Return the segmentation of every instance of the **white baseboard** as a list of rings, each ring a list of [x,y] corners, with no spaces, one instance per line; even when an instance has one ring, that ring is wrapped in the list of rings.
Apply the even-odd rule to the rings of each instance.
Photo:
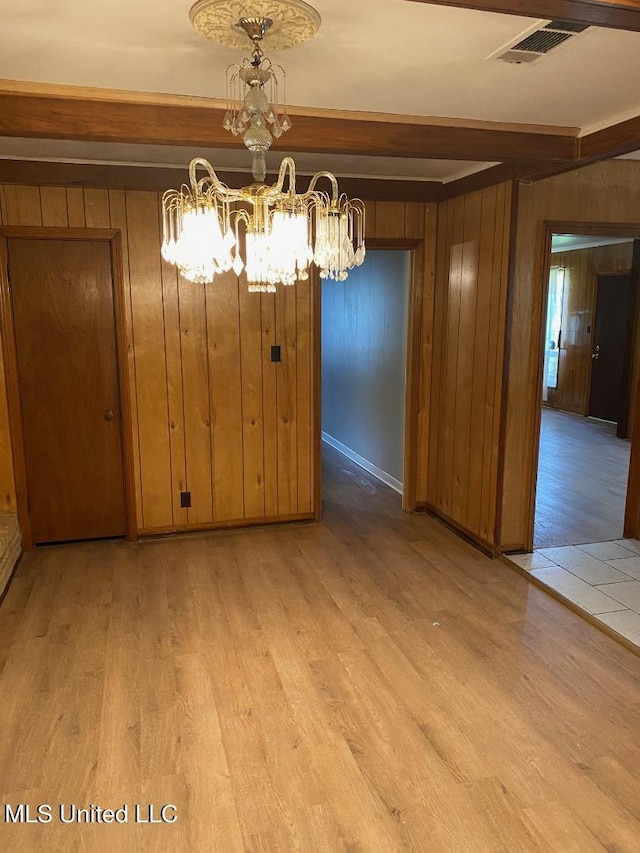
[[[372,463],[349,448],[327,433],[322,431],[322,440],[342,454],[390,487],[401,495],[403,494],[403,483],[393,477],[376,466]]]

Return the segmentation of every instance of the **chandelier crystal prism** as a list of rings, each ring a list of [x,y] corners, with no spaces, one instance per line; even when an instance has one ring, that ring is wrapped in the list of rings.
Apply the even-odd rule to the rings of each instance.
[[[274,292],[277,284],[292,285],[298,280],[308,280],[310,264],[315,264],[321,277],[344,281],[352,267],[362,264],[365,256],[365,206],[360,199],[351,200],[339,192],[338,181],[332,173],[323,170],[313,175],[305,192],[296,192],[296,170],[294,160],[287,156],[282,159],[276,182],[272,185],[266,184],[266,154],[275,138],[282,136],[293,125],[287,113],[284,70],[264,57],[261,42],[275,22],[271,18],[260,15],[246,15],[234,25],[244,31],[253,45],[251,57],[227,69],[227,107],[222,127],[240,137],[253,157],[252,170],[254,183],[239,189],[230,188],[219,179],[210,163],[204,158],[194,158],[189,165],[189,183],[178,190],[168,190],[163,197],[163,232],[162,257],[177,267],[185,279],[198,283],[212,283],[216,275],[232,270],[239,276],[244,270],[250,292]],[[195,24],[194,13],[217,3],[198,2],[191,14]],[[278,5],[296,2],[296,6],[307,6],[293,0],[278,0]]]

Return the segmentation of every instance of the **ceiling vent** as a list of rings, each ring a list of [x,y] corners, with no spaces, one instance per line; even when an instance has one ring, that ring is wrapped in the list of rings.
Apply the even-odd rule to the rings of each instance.
[[[532,64],[553,50],[572,39],[589,28],[585,25],[558,20],[554,20],[529,32],[517,42],[505,49],[501,49],[489,57],[513,64]]]

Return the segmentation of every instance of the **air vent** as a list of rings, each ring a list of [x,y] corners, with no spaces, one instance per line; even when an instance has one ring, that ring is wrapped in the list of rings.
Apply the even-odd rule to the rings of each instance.
[[[526,37],[511,48],[517,51],[523,51],[540,54],[545,54],[572,37],[569,33],[547,30],[539,30]]]
[[[589,28],[589,25],[557,20],[555,20],[545,25],[544,29],[549,30],[555,30],[570,33],[580,33]]]
[[[495,58],[505,62],[516,64],[531,64],[566,42],[573,39],[590,27],[565,21],[555,20],[528,32],[515,43],[503,48],[488,58]]]

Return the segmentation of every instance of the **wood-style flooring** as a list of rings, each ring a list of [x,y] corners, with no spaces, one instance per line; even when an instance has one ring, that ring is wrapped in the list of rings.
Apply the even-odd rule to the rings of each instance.
[[[630,454],[630,441],[616,437],[616,425],[549,408],[543,408],[542,414],[535,517],[534,546],[538,548],[608,541],[622,538]]]
[[[177,852],[275,851],[412,851],[464,853],[532,851],[636,853],[640,837],[640,660],[499,561],[491,561],[427,516],[402,514],[398,496],[329,448],[325,473],[325,518],[322,524],[194,535],[132,544],[108,542],[42,548],[26,555],[0,609],[0,775],[3,803],[54,806],[50,824],[0,824],[0,849],[4,851]],[[128,824],[60,824],[58,805],[129,807]],[[178,818],[174,824],[135,824],[132,813],[136,804],[176,805]]]

